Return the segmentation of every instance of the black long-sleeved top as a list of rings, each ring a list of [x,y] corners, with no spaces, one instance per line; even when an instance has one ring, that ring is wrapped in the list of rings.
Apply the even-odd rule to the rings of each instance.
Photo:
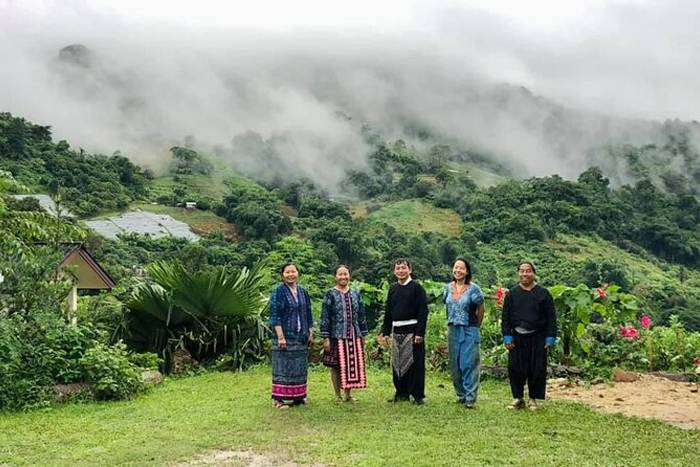
[[[428,313],[426,293],[422,286],[412,279],[408,284],[402,285],[395,283],[390,287],[387,298],[385,314],[382,329],[382,335],[388,336],[392,333],[392,322],[414,319],[418,321],[415,331],[415,335],[420,336],[425,336]]]
[[[548,337],[556,337],[557,331],[556,315],[553,298],[547,289],[538,285],[529,291],[517,285],[508,292],[505,298],[502,313],[502,332],[504,336],[512,336],[516,327],[542,332]]]

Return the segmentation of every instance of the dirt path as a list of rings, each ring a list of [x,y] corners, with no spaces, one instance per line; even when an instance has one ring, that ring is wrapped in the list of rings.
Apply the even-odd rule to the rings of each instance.
[[[177,464],[173,467],[273,467],[299,467],[299,464],[292,462],[286,462],[280,459],[249,451],[211,451],[199,455],[190,461]],[[317,464],[312,467],[323,467],[323,464]]]
[[[631,382],[619,382],[595,384],[588,388],[572,384],[565,380],[552,380],[548,382],[547,395],[553,399],[578,401],[589,405],[600,411],[608,413],[620,413],[630,416],[659,419],[675,426],[687,429],[700,429],[700,394],[697,383],[677,382],[656,376],[646,375],[639,375],[638,380]]]

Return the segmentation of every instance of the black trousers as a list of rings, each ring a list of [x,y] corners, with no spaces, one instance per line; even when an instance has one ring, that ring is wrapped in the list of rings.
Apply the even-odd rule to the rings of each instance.
[[[528,384],[528,395],[530,399],[544,399],[546,390],[547,350],[545,346],[545,337],[543,333],[537,332],[530,334],[520,334],[514,331],[513,335],[515,347],[509,351],[508,371],[512,395],[516,398],[524,398],[524,385]]]
[[[417,345],[413,344],[413,363],[403,376],[399,378],[395,371],[393,374],[393,382],[396,390],[395,399],[409,399],[409,396],[413,396],[417,400],[425,398],[425,342]]]

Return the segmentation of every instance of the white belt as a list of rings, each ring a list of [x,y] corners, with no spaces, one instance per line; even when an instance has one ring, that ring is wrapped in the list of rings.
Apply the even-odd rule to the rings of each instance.
[[[416,319],[408,319],[410,320],[393,321],[393,323],[392,323],[394,327],[400,327],[405,326],[418,324],[418,320]]]

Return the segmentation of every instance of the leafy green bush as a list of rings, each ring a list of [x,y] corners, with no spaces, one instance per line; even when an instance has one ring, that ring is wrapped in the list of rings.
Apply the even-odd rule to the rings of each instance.
[[[99,343],[86,350],[79,363],[88,381],[93,384],[93,390],[96,398],[102,400],[127,398],[136,394],[144,385],[141,379],[141,371],[130,359],[126,346],[122,341],[112,346]]]
[[[94,396],[100,399],[117,399],[132,396],[142,389],[140,367],[152,368],[158,365],[155,355],[135,355],[127,352],[123,343],[111,346],[97,340],[98,333],[89,325],[74,325],[67,322],[60,316],[44,313],[35,313],[29,321],[18,315],[0,318],[0,354],[4,356],[0,362],[0,379],[3,383],[0,387],[0,410],[12,410],[48,404],[54,399],[54,385],[89,382],[94,383]]]

